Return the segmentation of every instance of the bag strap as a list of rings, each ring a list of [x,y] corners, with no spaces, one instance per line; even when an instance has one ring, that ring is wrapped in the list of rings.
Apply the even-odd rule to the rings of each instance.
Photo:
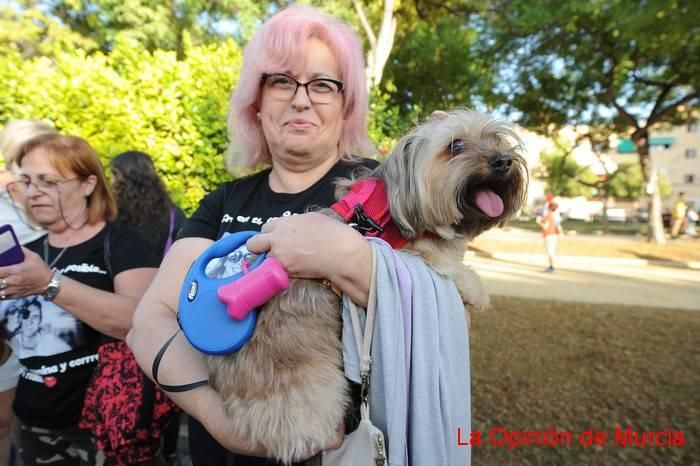
[[[173,243],[172,237],[174,229],[175,211],[175,206],[169,208],[169,228],[166,241],[163,252],[162,257],[164,257],[168,250],[169,250]]]
[[[151,380],[142,373],[141,377],[143,381],[142,398],[137,419],[138,426],[144,428],[150,428],[153,417],[153,408],[155,401],[155,386]],[[111,280],[115,280],[111,263],[111,241],[112,227],[111,223],[106,223],[105,230],[105,234],[103,238],[103,257],[108,274]],[[125,342],[118,342],[125,346]]]
[[[361,393],[361,419],[369,419],[369,391],[371,367],[371,350],[376,310],[376,253],[372,247],[372,271],[368,299],[364,332],[361,331],[357,306],[346,294],[343,298],[344,302],[349,306],[356,344],[360,359]]]
[[[105,234],[103,238],[103,257],[107,270],[110,279],[114,280],[113,270],[111,266],[111,236],[112,228],[111,223],[107,222],[105,226]]]

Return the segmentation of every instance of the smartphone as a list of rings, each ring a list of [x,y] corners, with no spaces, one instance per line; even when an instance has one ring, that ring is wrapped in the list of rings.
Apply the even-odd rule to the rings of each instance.
[[[9,223],[4,225],[0,226],[0,266],[7,266],[23,262],[24,256],[21,246],[11,225]]]

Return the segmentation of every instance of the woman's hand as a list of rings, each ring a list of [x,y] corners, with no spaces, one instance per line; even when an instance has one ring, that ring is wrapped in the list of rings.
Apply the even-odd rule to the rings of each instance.
[[[248,240],[247,247],[253,253],[267,252],[282,263],[291,278],[326,278],[333,274],[347,258],[343,255],[351,253],[357,248],[361,248],[366,241],[354,230],[341,222],[319,213],[307,213],[273,220],[262,226],[261,233]]]
[[[366,304],[371,271],[371,248],[366,239],[353,229],[345,224],[320,213],[308,213],[289,217],[279,218],[265,224],[260,233],[247,241],[247,248],[254,253],[266,252],[280,261],[291,278],[328,278],[338,287],[352,297],[355,302],[362,305]]]
[[[25,256],[24,262],[6,267],[0,267],[0,299],[12,299],[37,294],[42,294],[45,288],[48,284],[53,276],[53,272],[47,265],[39,255],[23,247],[22,249]]]

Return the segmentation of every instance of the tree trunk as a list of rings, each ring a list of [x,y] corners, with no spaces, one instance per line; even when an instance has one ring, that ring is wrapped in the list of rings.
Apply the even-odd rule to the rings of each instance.
[[[361,4],[358,0],[354,0],[353,3],[357,12],[370,44],[370,48],[367,53],[366,65],[367,87],[369,91],[380,84],[382,77],[384,68],[392,50],[397,26],[397,21],[394,14],[395,4],[395,0],[384,0],[382,19],[378,34],[375,35],[367,19]]]
[[[650,155],[649,146],[650,148],[648,127],[644,127],[636,130],[632,135],[632,139],[636,147],[638,153],[645,185],[648,204],[648,239],[654,241],[658,244],[665,244],[666,240],[661,215],[661,200],[658,185],[658,176],[655,164]]]
[[[602,226],[602,230],[604,235],[607,235],[609,233],[608,212],[608,207],[609,197],[605,191],[604,190],[603,201],[603,205]]]

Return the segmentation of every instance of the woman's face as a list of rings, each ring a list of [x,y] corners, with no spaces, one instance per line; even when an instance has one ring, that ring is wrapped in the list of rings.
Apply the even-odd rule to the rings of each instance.
[[[23,326],[23,334],[26,336],[32,336],[36,335],[39,331],[41,320],[41,309],[39,304],[33,303],[27,307],[26,312],[27,312],[25,320]]]
[[[312,102],[303,86],[299,86],[294,96],[290,99],[284,100],[271,96],[264,85],[262,90],[260,110],[260,118],[264,134],[272,155],[273,163],[282,163],[289,166],[318,164],[330,158],[338,158],[337,148],[343,128],[343,94],[338,92],[329,103],[320,104]],[[305,65],[299,69],[287,70],[274,70],[270,72],[282,72],[291,76],[301,83],[305,83],[313,79],[328,78],[340,81],[340,73],[337,60],[327,45],[318,39],[308,39]]]
[[[94,189],[95,181],[94,177],[90,177],[86,180],[80,180],[74,172],[70,172],[65,175],[61,173],[51,164],[48,154],[44,153],[40,147],[24,156],[20,169],[20,175],[18,179],[30,183],[25,193],[25,203],[27,208],[38,223],[47,228],[54,226],[64,226],[66,221],[72,226],[81,225],[86,217],[87,213],[87,199]]]

